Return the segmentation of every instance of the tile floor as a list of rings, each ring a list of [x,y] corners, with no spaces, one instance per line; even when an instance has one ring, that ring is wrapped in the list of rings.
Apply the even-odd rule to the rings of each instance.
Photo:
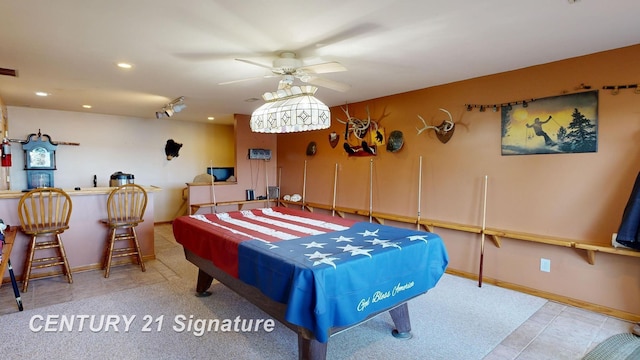
[[[587,352],[609,336],[624,332],[629,332],[633,324],[615,318],[550,301],[498,345],[491,353],[486,356],[484,360],[565,360],[581,359]],[[187,266],[178,273],[165,265],[162,260],[164,255],[182,253],[181,246],[175,242],[169,223],[155,226],[155,243],[157,260],[146,262],[147,270],[144,274],[135,266],[121,266],[112,268],[110,278],[105,279],[101,270],[73,273],[74,284],[70,285],[61,277],[35,280],[30,283],[28,292],[21,294],[24,308],[29,309],[105,294],[115,290],[120,290],[183,278],[187,281],[194,281],[197,271],[195,267]],[[0,286],[0,316],[17,311],[17,307],[10,282]]]

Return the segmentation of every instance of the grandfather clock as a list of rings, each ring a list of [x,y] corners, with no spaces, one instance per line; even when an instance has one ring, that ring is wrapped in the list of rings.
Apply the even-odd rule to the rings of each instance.
[[[49,135],[38,132],[38,134],[30,134],[22,145],[25,156],[25,167],[27,182],[27,189],[33,189],[43,187],[54,187],[54,180],[53,171],[56,170],[56,157],[55,153],[57,148],[57,144],[53,144]]]

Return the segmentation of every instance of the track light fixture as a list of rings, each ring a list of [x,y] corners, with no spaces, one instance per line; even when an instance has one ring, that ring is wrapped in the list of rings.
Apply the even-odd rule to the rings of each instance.
[[[172,117],[174,114],[179,112],[186,108],[186,104],[183,103],[184,99],[184,95],[173,100],[162,108],[162,111],[155,112],[157,120],[163,117]]]

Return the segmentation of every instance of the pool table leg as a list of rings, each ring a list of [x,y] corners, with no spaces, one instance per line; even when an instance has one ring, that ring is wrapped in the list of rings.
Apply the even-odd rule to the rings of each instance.
[[[411,327],[407,303],[406,302],[401,305],[389,311],[396,328],[392,331],[392,335],[397,338],[404,339],[410,339],[412,336],[411,331]]]
[[[205,272],[199,268],[197,283],[196,288],[196,297],[203,297],[210,296],[212,293],[208,290],[211,285],[213,281],[213,277]]]
[[[305,339],[301,334],[298,334],[298,348],[299,360],[322,360],[326,359],[327,347],[327,343],[322,343],[314,339],[314,340]]]

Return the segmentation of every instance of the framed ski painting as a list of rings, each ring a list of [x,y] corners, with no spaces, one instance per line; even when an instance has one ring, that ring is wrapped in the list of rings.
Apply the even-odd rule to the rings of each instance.
[[[516,155],[572,153],[597,152],[598,128],[598,90],[544,98],[516,105],[502,106],[501,111],[501,121],[502,127],[501,143],[502,155]]]

